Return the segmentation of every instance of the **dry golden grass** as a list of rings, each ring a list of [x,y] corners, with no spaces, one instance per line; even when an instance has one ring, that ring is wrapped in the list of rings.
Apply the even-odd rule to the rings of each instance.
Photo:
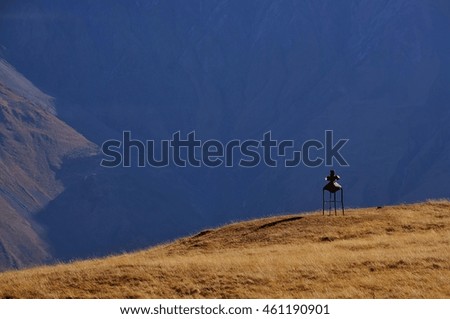
[[[345,216],[323,216],[319,213],[275,217],[239,223],[208,231],[145,251],[102,259],[85,261],[0,274],[0,297],[5,298],[450,298],[450,202],[443,200],[410,205],[349,210]]]

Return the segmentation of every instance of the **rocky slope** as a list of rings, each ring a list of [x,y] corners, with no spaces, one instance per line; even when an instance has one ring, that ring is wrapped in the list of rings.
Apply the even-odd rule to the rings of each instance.
[[[4,60],[0,60],[0,196],[0,268],[15,267],[44,262],[51,257],[47,244],[40,229],[34,221],[33,215],[64,190],[64,186],[57,176],[57,172],[65,159],[93,155],[96,151],[95,146],[66,124],[56,117],[52,98],[44,94],[35,87]]]

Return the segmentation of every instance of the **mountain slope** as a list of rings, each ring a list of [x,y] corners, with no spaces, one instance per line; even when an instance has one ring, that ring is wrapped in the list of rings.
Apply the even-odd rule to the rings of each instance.
[[[450,32],[449,4],[445,1],[400,0],[388,1],[353,0],[340,3],[333,1],[244,1],[226,0],[204,1],[115,1],[102,2],[61,0],[57,4],[49,0],[24,1],[5,4],[5,15],[0,16],[0,39],[5,46],[5,54],[36,83],[59,98],[61,115],[76,129],[100,144],[106,139],[119,137],[123,130],[132,130],[135,136],[145,139],[167,139],[174,132],[195,130],[205,139],[260,138],[265,131],[272,130],[276,137],[296,140],[301,144],[307,138],[322,139],[324,129],[334,129],[338,137],[351,139],[344,152],[351,167],[343,168],[355,205],[369,206],[445,196],[447,176],[438,172],[446,167],[450,154],[448,122],[450,115],[447,105],[450,68],[450,48],[445,36]],[[305,169],[285,170],[279,167],[244,173],[238,170],[219,170],[199,169],[194,176],[184,171],[168,174],[167,183],[183,183],[190,188],[199,189],[201,185],[209,185],[202,202],[191,204],[222,222],[221,215],[232,212],[243,217],[272,212],[316,207],[315,189],[320,189],[323,172]],[[318,181],[313,187],[304,180]],[[261,198],[263,191],[272,195]]]
[[[33,220],[33,214],[44,207],[48,202],[56,197],[65,187],[56,175],[61,166],[64,159],[88,156],[96,153],[95,146],[74,130],[56,117],[52,98],[42,93],[5,61],[0,59],[0,269],[12,267],[21,267],[32,264],[41,263],[50,259],[50,252],[39,227]]]
[[[4,273],[0,275],[0,297],[7,298],[450,298],[450,253],[448,249],[450,242],[450,201],[430,201],[426,203],[379,208],[351,209],[343,216],[322,216],[321,212],[310,214],[279,216],[233,224],[221,228],[202,231],[196,235],[145,251],[106,258]]]

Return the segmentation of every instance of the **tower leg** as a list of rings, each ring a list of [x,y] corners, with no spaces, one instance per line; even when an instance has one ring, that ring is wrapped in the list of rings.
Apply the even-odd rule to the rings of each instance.
[[[332,195],[334,195],[334,201],[333,199],[334,203],[334,209],[335,215],[337,215],[336,200],[336,192]]]
[[[344,197],[343,188],[341,188],[341,202],[342,210],[342,214],[345,215],[344,204]]]
[[[324,195],[325,197],[324,193],[325,195],[325,190],[323,189],[322,197],[323,207],[323,216],[324,214],[325,204],[325,200]]]
[[[329,196],[329,205],[328,210],[329,214],[327,215],[331,215],[331,209],[332,203],[331,205],[332,201],[332,194],[330,191]]]

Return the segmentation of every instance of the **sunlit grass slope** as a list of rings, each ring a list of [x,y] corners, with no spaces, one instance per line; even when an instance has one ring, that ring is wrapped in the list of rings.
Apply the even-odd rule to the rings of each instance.
[[[279,216],[233,224],[218,229],[206,230],[196,235],[144,251],[106,258],[4,273],[0,275],[0,297],[5,298],[450,298],[450,201],[440,200],[417,204],[377,208],[356,209],[348,210],[345,216],[322,216],[322,212],[298,215]]]

